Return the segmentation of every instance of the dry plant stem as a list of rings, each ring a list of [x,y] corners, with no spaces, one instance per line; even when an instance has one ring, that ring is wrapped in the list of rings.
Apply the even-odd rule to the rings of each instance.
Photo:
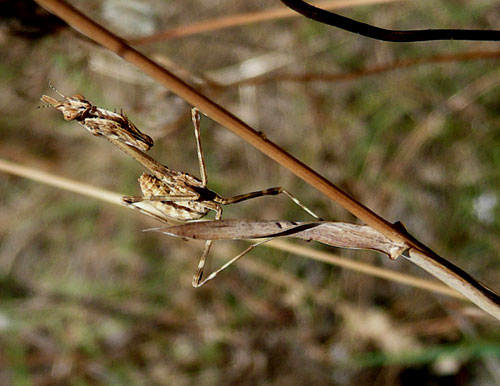
[[[425,279],[418,278],[412,275],[404,274],[373,266],[368,264],[350,260],[331,253],[326,252],[313,249],[303,246],[277,239],[273,239],[262,246],[276,249],[303,256],[322,262],[376,277],[411,286],[433,292],[465,300],[464,296],[453,289],[439,283]]]
[[[23,177],[35,181],[72,192],[84,195],[101,200],[105,202],[117,205],[122,206],[121,199],[122,195],[83,183],[57,176],[47,172],[32,168],[23,166],[16,163],[0,159],[0,170],[7,173]]]
[[[182,26],[139,38],[129,39],[128,42],[133,45],[147,44],[159,41],[197,34],[204,32],[244,25],[271,20],[276,20],[285,18],[298,16],[298,14],[290,9],[282,7],[256,12],[235,15],[194,23],[186,26]],[[336,0],[334,1],[326,1],[316,4],[319,7],[326,9],[338,9],[356,6],[394,2],[399,0]]]
[[[429,248],[411,236],[404,228],[397,224],[392,224],[352,198],[326,179],[289,154],[226,110],[151,60],[128,45],[121,39],[90,19],[70,5],[60,0],[34,0],[39,4],[58,16],[74,28],[120,56],[125,60],[134,65],[189,103],[197,107],[205,114],[233,132],[271,158],[342,206],[354,215],[393,241],[398,242],[403,241],[422,256],[431,265],[440,264],[443,259]],[[500,296],[474,280],[468,285],[460,286],[456,289],[482,309],[500,320]],[[457,278],[459,282],[463,279]]]
[[[482,291],[476,291],[477,282],[469,275],[443,258],[439,261],[436,259],[432,259],[426,254],[411,248],[408,252],[409,256],[402,255],[407,259],[456,290],[464,295],[470,300],[477,305],[483,305],[482,309],[499,319],[498,306],[494,300],[498,298],[497,294],[485,287]]]

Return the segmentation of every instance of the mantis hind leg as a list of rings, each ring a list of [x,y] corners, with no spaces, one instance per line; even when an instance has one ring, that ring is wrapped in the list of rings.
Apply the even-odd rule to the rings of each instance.
[[[214,271],[203,280],[202,279],[203,271],[203,267],[200,268],[202,261],[204,266],[204,260],[208,254],[213,243],[213,240],[206,240],[205,246],[198,270],[193,279],[192,283],[193,287],[197,288],[202,286],[209,281],[214,279],[217,275],[227,268],[232,264],[255,248],[271,240],[271,238],[257,242],[253,244],[248,247],[242,252],[234,257],[230,260],[224,264],[218,269]]]

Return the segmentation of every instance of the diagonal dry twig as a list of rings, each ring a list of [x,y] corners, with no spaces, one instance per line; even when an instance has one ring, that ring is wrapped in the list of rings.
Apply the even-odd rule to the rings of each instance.
[[[379,278],[425,290],[465,300],[465,296],[451,288],[438,282],[420,278],[407,274],[401,273],[383,268],[360,262],[347,259],[329,252],[321,251],[304,246],[278,239],[270,241],[262,246],[274,248],[287,252],[303,256],[311,259],[340,267]],[[252,261],[248,259],[243,262]]]
[[[61,18],[74,28],[120,56],[125,60],[134,65],[189,103],[197,107],[206,115],[213,119],[286,168],[300,178],[323,193],[370,226],[395,242],[403,242],[410,246],[409,253],[409,259],[428,271],[443,270],[443,280],[450,286],[456,289],[479,307],[500,320],[500,296],[468,275],[465,279],[457,275],[447,261],[409,234],[400,223],[392,224],[353,198],[322,176],[272,142],[266,137],[202,94],[169,72],[152,60],[131,47],[121,39],[68,4],[60,0],[34,0],[39,4]]]

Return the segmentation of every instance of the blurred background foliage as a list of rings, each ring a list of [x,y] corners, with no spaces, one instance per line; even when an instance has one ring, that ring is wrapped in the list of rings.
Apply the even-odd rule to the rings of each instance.
[[[195,290],[190,286],[202,245],[140,231],[158,224],[144,216],[91,199],[2,173],[0,179],[0,385],[158,385],[283,384],[292,385],[500,384],[500,331],[497,323],[467,303],[260,247],[204,288]],[[140,50],[170,67],[229,110],[390,221],[402,221],[419,239],[499,292],[500,164],[499,108],[500,90],[499,54],[495,58],[422,63],[363,77],[357,72],[398,62],[474,51],[497,52],[499,43],[443,42],[396,44],[373,41],[296,17],[214,31],[138,46]],[[51,109],[38,109],[41,94],[51,94],[49,79],[64,95],[81,94],[100,106],[124,111],[139,128],[156,139],[151,154],[169,167],[198,175],[196,151],[190,119],[190,106],[123,62],[27,1],[0,1],[0,157],[124,194],[139,194],[136,179],[143,170],[105,141],[95,138]],[[353,217],[232,134],[203,117],[202,134],[210,187],[225,196],[282,185],[327,220],[354,222]],[[70,2],[85,13],[123,37],[132,38],[217,17],[281,7],[280,1],[107,0]],[[500,28],[499,4],[492,0],[426,0],[418,2],[400,2],[345,9],[339,13],[387,28]],[[226,208],[225,217],[301,220],[308,216],[283,197],[269,197]],[[404,261],[390,262],[371,252],[338,251],[345,259],[354,259],[425,277],[423,272]],[[214,248],[212,269],[245,247],[245,243],[222,242]],[[323,75],[351,73],[351,79],[333,82]],[[248,71],[262,72],[261,78],[247,78]],[[315,75],[313,82],[295,78]]]

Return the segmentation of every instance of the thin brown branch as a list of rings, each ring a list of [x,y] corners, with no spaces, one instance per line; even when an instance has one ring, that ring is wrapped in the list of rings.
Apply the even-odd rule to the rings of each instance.
[[[448,270],[447,261],[410,235],[401,224],[392,224],[353,198],[322,176],[272,142],[261,132],[257,131],[174,75],[169,72],[155,62],[128,45],[121,39],[71,6],[60,0],[34,0],[38,3],[64,20],[71,26],[110,50],[137,67],[189,103],[195,106],[208,116],[240,137],[278,163],[343,207],[364,222],[395,242],[404,242],[411,247],[410,257],[414,252],[424,259],[428,266],[441,265]],[[500,296],[478,282],[469,276],[466,283],[453,287],[481,308],[500,320]]]
[[[283,7],[278,7],[258,12],[254,12],[234,15],[208,20],[173,28],[144,37],[128,39],[128,43],[134,45],[141,45],[148,44],[159,41],[166,40],[212,31],[266,21],[294,17],[299,15],[290,9]],[[383,3],[399,1],[400,0],[335,0],[333,1],[326,1],[316,4],[324,9],[338,9],[357,6]]]
[[[425,64],[458,62],[487,59],[500,59],[500,50],[489,51],[485,50],[472,51],[442,55],[435,55],[410,59],[404,59],[382,65],[365,68],[355,71],[336,73],[306,73],[302,74],[280,73],[253,78],[235,82],[224,86],[227,87],[251,84],[263,84],[273,82],[281,82],[285,81],[292,82],[331,82],[350,81],[369,76]]]

